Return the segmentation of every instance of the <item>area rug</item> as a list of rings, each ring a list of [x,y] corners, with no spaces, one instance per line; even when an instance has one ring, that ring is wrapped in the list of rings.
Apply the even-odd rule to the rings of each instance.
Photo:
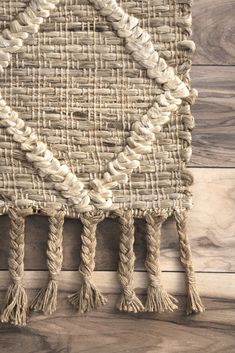
[[[162,286],[160,264],[160,235],[162,225],[170,215],[175,218],[179,239],[181,261],[185,269],[187,296],[187,314],[201,312],[205,309],[197,291],[191,253],[186,226],[188,212],[192,206],[192,194],[189,190],[194,178],[186,167],[191,155],[191,131],[194,125],[191,107],[198,93],[191,86],[189,74],[195,45],[191,38],[191,0],[124,0],[118,3],[114,0],[24,0],[18,1],[2,0],[0,6],[0,21],[1,25],[0,46],[1,91],[0,104],[0,205],[2,214],[7,213],[10,218],[9,271],[12,282],[7,292],[5,306],[2,311],[1,321],[24,326],[28,319],[29,309],[51,314],[55,311],[57,303],[57,281],[62,267],[63,253],[62,245],[64,217],[79,218],[83,224],[81,252],[81,262],[79,268],[82,284],[77,292],[69,296],[69,300],[81,314],[107,303],[106,299],[100,292],[92,278],[95,267],[96,226],[107,217],[116,217],[120,224],[120,242],[118,272],[122,290],[117,306],[120,310],[137,313],[144,311],[155,312],[172,311],[177,308],[177,300]],[[48,217],[49,227],[47,257],[49,276],[48,285],[40,290],[32,302],[28,303],[27,295],[23,285],[24,265],[24,239],[26,217],[33,213]],[[136,296],[133,279],[135,258],[134,249],[134,218],[145,218],[147,251],[145,264],[149,280],[145,303]]]

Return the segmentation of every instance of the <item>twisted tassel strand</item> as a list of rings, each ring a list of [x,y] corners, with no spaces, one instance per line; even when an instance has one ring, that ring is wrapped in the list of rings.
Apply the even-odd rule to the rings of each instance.
[[[70,302],[77,308],[79,313],[85,313],[93,309],[97,309],[99,307],[103,305],[107,302],[106,298],[100,293],[96,286],[93,282],[92,278],[92,274],[95,268],[95,263],[96,239],[96,231],[98,223],[102,221],[104,217],[103,212],[95,213],[89,212],[81,215],[81,220],[83,224],[83,231],[81,237],[82,244],[81,249],[81,263],[79,269],[80,275],[81,273],[83,283],[81,289],[77,292],[73,294],[68,297]]]
[[[147,292],[147,298],[145,306],[145,311],[154,312],[174,311],[174,309],[177,309],[177,301],[173,296],[169,295],[162,285],[161,280],[160,257],[160,245],[161,231],[162,223],[167,219],[167,214],[162,213],[160,214],[156,214],[151,212],[147,212],[146,217],[146,227],[147,255],[146,259],[145,264],[149,278],[149,284]]]
[[[28,302],[27,295],[23,286],[24,264],[24,250],[25,244],[24,240],[25,232],[25,217],[33,212],[31,209],[21,210],[9,209],[9,216],[11,221],[10,228],[10,245],[8,262],[9,268],[9,273],[11,277],[13,283],[9,287],[7,291],[6,300],[6,304],[1,316],[1,322],[9,322],[16,325],[22,326],[26,325],[28,317]]]
[[[119,301],[116,307],[121,311],[133,312],[135,313],[145,310],[141,302],[136,295],[134,289],[134,270],[135,256],[133,248],[134,242],[134,220],[133,215],[131,210],[119,210],[114,212],[119,216],[119,221],[121,228],[119,254],[118,275],[120,282],[122,286],[123,292]]]
[[[193,266],[191,249],[186,228],[186,224],[187,216],[186,212],[181,212],[175,211],[175,216],[177,228],[179,236],[181,257],[180,258],[181,262],[185,269],[186,275],[186,283],[188,295],[187,300],[187,307],[186,312],[187,314],[198,313],[203,312],[205,309],[204,305],[203,305],[196,287],[196,281],[195,274]]]
[[[64,211],[56,211],[58,210],[52,212],[49,218],[49,232],[48,237],[47,260],[47,264],[50,276],[48,284],[46,288],[42,288],[31,303],[30,309],[37,311],[42,311],[46,314],[52,314],[56,310],[57,302],[57,296],[58,286],[57,279],[62,267],[63,257],[63,246],[62,248],[63,237]]]

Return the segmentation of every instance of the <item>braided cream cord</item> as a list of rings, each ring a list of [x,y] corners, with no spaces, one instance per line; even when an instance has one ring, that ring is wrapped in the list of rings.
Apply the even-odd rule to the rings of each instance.
[[[23,45],[23,40],[27,39],[30,33],[37,33],[39,29],[40,24],[43,22],[43,18],[49,17],[50,11],[54,9],[56,4],[58,4],[60,0],[31,0],[25,10],[18,15],[17,18],[10,23],[9,29],[5,29],[0,35],[0,71],[1,71],[8,66],[11,58],[11,54],[17,52]]]
[[[135,256],[133,247],[134,245],[134,219],[133,214],[131,210],[118,210],[114,212],[118,217],[121,228],[119,247],[119,254],[118,275],[120,282],[122,286],[123,292],[117,306],[118,310],[137,313],[138,312],[143,311],[144,308],[141,302],[138,298],[135,293],[134,286],[134,272]]]
[[[66,165],[61,165],[44,143],[40,142],[30,127],[26,127],[24,121],[18,117],[17,113],[12,110],[0,96],[0,126],[4,127],[16,142],[20,143],[21,149],[25,152],[27,160],[33,164],[39,171],[41,176],[49,176],[54,183],[54,188],[61,192],[62,196],[68,200],[69,205],[73,205],[78,212],[90,211],[95,207],[99,209],[109,209],[112,205],[112,189],[119,183],[126,183],[130,174],[139,166],[143,154],[150,153],[155,139],[155,133],[161,131],[163,125],[169,121],[172,112],[176,111],[181,103],[181,99],[189,95],[187,87],[174,72],[173,68],[168,67],[164,59],[159,57],[148,34],[139,26],[136,18],[125,13],[117,4],[115,0],[90,0],[95,8],[110,21],[117,35],[126,39],[125,46],[137,62],[147,69],[147,73],[150,78],[154,78],[157,83],[162,85],[163,93],[158,95],[154,104],[140,120],[133,123],[131,127],[130,135],[127,139],[127,144],[114,160],[108,163],[108,171],[104,173],[103,179],[96,179],[90,182],[91,191],[84,190],[84,185],[69,169]],[[60,0],[31,0],[25,11],[19,15],[17,19],[11,22],[9,30],[4,30],[0,39],[2,58],[0,62],[0,68],[6,67],[10,59],[10,53],[17,51],[23,44],[23,39],[27,38],[28,34],[37,32],[44,17],[48,17],[51,10]]]
[[[28,125],[27,127],[22,119],[18,117],[18,113],[14,112],[5,102],[0,95],[0,126],[5,127],[7,131],[12,137],[14,141],[19,143],[26,156],[27,160],[32,163],[36,169],[38,169],[42,177],[47,176],[51,178],[54,182],[54,188],[61,192],[62,196],[69,200],[69,204],[77,204],[80,211],[85,211],[89,209],[90,198],[87,194],[87,191],[83,190],[84,186],[70,170],[65,164],[61,165],[59,161],[54,157],[52,152],[47,148],[46,144],[37,140],[37,137],[32,129]]]
[[[164,59],[160,58],[151,40],[150,35],[139,26],[139,20],[133,16],[128,15],[117,3],[116,0],[89,0],[92,5],[99,11],[101,15],[105,16],[109,22],[111,22],[113,29],[116,31],[118,36],[125,39],[125,45],[127,50],[137,62],[147,69],[147,73],[149,77],[154,79],[157,83],[162,85],[165,92],[165,99],[168,100],[167,92],[170,91],[171,95],[176,98],[183,98],[189,96],[189,91],[185,84],[175,73],[173,68],[168,66]]]
[[[118,183],[126,183],[128,179],[128,175],[132,173],[133,169],[139,167],[142,155],[151,152],[153,143],[155,139],[155,133],[161,131],[163,125],[168,122],[172,113],[178,109],[182,102],[181,98],[185,98],[189,95],[189,91],[186,85],[175,73],[173,68],[168,66],[164,59],[160,58],[151,40],[150,35],[139,26],[139,20],[133,16],[128,15],[117,3],[116,0],[89,0],[92,5],[111,23],[118,36],[125,39],[125,46],[127,50],[140,65],[147,69],[147,73],[148,77],[155,80],[157,84],[162,85],[163,93],[157,96],[154,104],[140,120],[132,124],[129,138],[127,138],[127,145],[122,152],[118,154],[116,158],[108,164],[108,172],[104,173],[104,180],[94,180],[90,183],[93,189],[90,193],[91,198],[97,207],[106,207],[105,203],[110,201],[102,197],[102,194],[108,196],[108,189]]]
[[[147,253],[145,264],[149,279],[149,285],[147,293],[147,298],[145,306],[145,310],[151,312],[157,312],[172,311],[177,308],[177,300],[172,296],[167,293],[163,286],[161,282],[160,255],[161,228],[163,223],[167,218],[167,213],[163,212],[159,214],[154,212],[146,212],[146,231]]]
[[[179,236],[181,257],[180,258],[181,262],[185,269],[186,275],[186,282],[188,294],[187,303],[187,314],[202,312],[206,309],[205,308],[201,300],[197,290],[195,274],[193,265],[191,249],[188,236],[186,227],[187,215],[186,211],[183,212],[175,211],[174,216],[175,214],[176,223]]]
[[[56,310],[57,302],[57,290],[58,288],[57,279],[62,267],[63,257],[63,249],[62,245],[63,239],[63,230],[64,218],[65,212],[61,210],[53,210],[52,212],[46,211],[42,212],[49,216],[49,228],[47,248],[47,264],[49,272],[49,282],[46,288],[42,288],[31,303],[30,308],[36,311],[42,311],[46,314],[52,314]]]
[[[82,214],[80,218],[83,224],[83,230],[81,236],[81,262],[79,267],[79,271],[82,277],[83,283],[81,289],[77,292],[69,296],[69,301],[77,308],[79,313],[84,313],[97,308],[105,304],[107,300],[101,294],[93,282],[92,277],[93,272],[95,268],[95,264],[96,240],[96,231],[98,223],[104,219],[104,213],[100,211],[101,212],[96,213],[92,212],[87,212]]]
[[[35,168],[39,170],[41,176],[49,176],[54,182],[54,188],[60,192],[68,200],[70,204],[74,204],[78,205],[79,211],[85,211],[90,209],[90,199],[86,191],[83,190],[84,186],[70,170],[66,165],[61,165],[59,161],[54,157],[52,153],[43,142],[38,141],[37,137],[32,129],[25,125],[24,121],[18,117],[18,113],[14,112],[6,103],[0,94],[0,126],[6,128],[7,132],[11,135],[14,141],[19,143],[26,156],[27,160],[33,164]],[[5,29],[0,36],[0,70],[8,66],[11,56],[10,54],[18,51],[23,45],[23,40],[27,38],[30,33],[37,33],[39,30],[39,25],[43,22],[43,18],[49,17],[50,11],[54,9],[59,0],[31,0],[26,8],[24,12],[20,13],[17,18],[10,23],[9,29]]]
[[[33,212],[31,209],[20,210],[16,209],[9,209],[9,216],[11,221],[10,232],[10,248],[8,262],[9,269],[9,273],[13,282],[9,287],[7,293],[6,300],[6,304],[1,317],[1,322],[10,322],[16,325],[25,325],[27,321],[27,316],[28,312],[27,303],[28,303],[27,296],[22,283],[24,272],[24,249],[25,245],[24,241],[25,231],[25,217]]]
[[[140,120],[133,123],[131,127],[130,135],[126,140],[127,144],[124,148],[122,152],[119,153],[115,159],[108,163],[108,172],[104,172],[104,179],[95,179],[90,182],[92,189],[89,193],[91,199],[97,208],[104,209],[108,209],[112,204],[112,193],[110,189],[117,185],[119,183],[127,183],[128,177],[134,170],[140,166],[140,161],[143,155],[151,152],[156,133],[160,132],[163,126],[170,120],[170,116],[172,112],[176,111],[181,101],[182,100],[173,98],[168,91],[167,98],[168,96],[168,102],[163,94],[158,95],[154,104]]]

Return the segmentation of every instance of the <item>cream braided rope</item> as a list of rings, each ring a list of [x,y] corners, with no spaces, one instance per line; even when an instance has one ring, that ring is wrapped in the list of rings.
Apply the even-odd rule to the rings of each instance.
[[[126,183],[130,174],[139,166],[143,154],[150,153],[155,139],[155,133],[161,131],[163,125],[168,122],[172,113],[177,110],[181,103],[181,99],[190,95],[186,86],[174,72],[174,68],[168,67],[164,59],[159,57],[147,32],[140,27],[136,18],[125,13],[122,8],[118,6],[115,0],[90,0],[95,8],[110,21],[118,36],[125,38],[125,44],[126,48],[137,62],[147,69],[147,75],[163,88],[163,93],[158,95],[155,102],[141,119],[132,124],[130,134],[126,141],[127,144],[114,160],[108,163],[108,171],[104,173],[103,179],[96,179],[90,182],[91,190],[84,190],[84,184],[70,170],[65,164],[61,164],[43,142],[39,141],[33,130],[9,107],[0,94],[0,126],[5,128],[12,137],[14,141],[19,143],[26,156],[27,160],[32,163],[42,177],[48,176],[54,183],[54,188],[60,192],[64,198],[68,200],[68,204],[73,206],[79,212],[89,211],[95,207],[99,209],[109,209],[112,204],[112,189],[119,183]],[[4,30],[0,36],[0,69],[7,67],[10,61],[11,54],[19,50],[23,45],[23,40],[27,38],[29,34],[38,32],[39,25],[43,22],[43,18],[49,17],[51,11],[60,0],[31,0],[25,11],[19,14],[17,19],[12,21],[9,28]]]

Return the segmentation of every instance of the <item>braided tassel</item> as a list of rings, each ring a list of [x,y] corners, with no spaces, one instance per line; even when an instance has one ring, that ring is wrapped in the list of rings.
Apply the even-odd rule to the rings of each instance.
[[[41,289],[31,303],[30,309],[37,311],[42,311],[46,314],[52,314],[56,310],[57,302],[57,296],[58,286],[57,279],[62,267],[63,257],[63,246],[62,248],[63,236],[64,211],[53,211],[49,218],[49,229],[47,251],[47,264],[50,276],[49,281],[47,287]]]
[[[135,256],[133,248],[134,242],[134,220],[133,215],[131,210],[118,210],[114,212],[119,216],[119,221],[121,228],[120,242],[119,253],[118,276],[123,289],[123,292],[119,301],[116,307],[121,311],[133,312],[135,313],[145,310],[141,302],[136,295],[134,289],[134,270]]]
[[[25,228],[25,217],[33,212],[30,210],[21,210],[9,209],[9,216],[11,221],[10,228],[10,245],[8,262],[9,268],[9,273],[12,279],[12,283],[9,287],[7,291],[6,300],[6,304],[1,317],[1,322],[9,322],[16,325],[22,326],[26,325],[28,316],[28,302],[26,293],[22,283],[24,271],[24,250],[25,242],[24,244]]]
[[[95,262],[96,240],[96,231],[98,223],[102,221],[105,215],[101,212],[97,213],[90,212],[86,212],[80,217],[83,224],[83,231],[81,237],[82,244],[81,249],[81,263],[79,269],[79,271],[82,277],[83,283],[80,290],[73,294],[68,297],[70,302],[77,308],[79,313],[85,313],[93,309],[97,309],[99,307],[103,305],[107,302],[106,298],[102,296],[102,295],[96,287],[92,280],[92,274],[95,268]]]
[[[195,274],[192,261],[192,255],[189,241],[186,228],[186,221],[187,217],[186,212],[179,212],[175,211],[174,216],[175,214],[176,223],[179,236],[180,246],[181,257],[180,258],[181,262],[185,269],[186,275],[187,297],[187,308],[186,312],[189,314],[202,312],[206,309],[202,303],[196,287],[196,281]]]
[[[146,229],[147,255],[145,263],[149,279],[149,284],[147,292],[147,297],[145,305],[145,311],[151,312],[155,312],[174,311],[174,309],[177,309],[177,301],[173,296],[169,295],[162,285],[161,281],[160,258],[160,243],[161,231],[162,223],[167,219],[167,214],[154,214],[150,212],[147,212],[146,217]]]

